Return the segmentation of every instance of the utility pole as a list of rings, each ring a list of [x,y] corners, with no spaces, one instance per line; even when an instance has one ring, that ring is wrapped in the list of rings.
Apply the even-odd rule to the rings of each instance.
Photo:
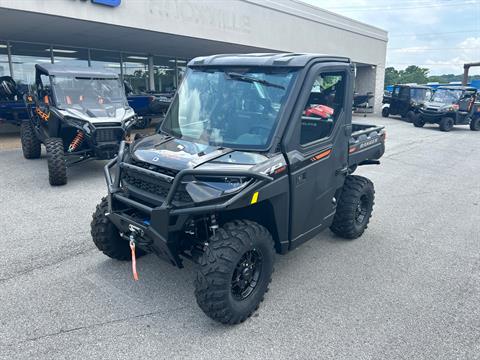
[[[480,66],[480,62],[476,62],[474,63],[468,63],[464,64],[464,73],[462,85],[465,86],[467,85],[468,81],[468,76],[470,67],[473,67]]]

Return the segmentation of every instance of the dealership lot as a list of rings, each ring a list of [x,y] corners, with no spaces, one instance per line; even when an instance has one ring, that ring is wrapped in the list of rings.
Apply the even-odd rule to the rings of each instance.
[[[189,264],[180,271],[150,255],[138,260],[139,282],[132,282],[130,264],[110,260],[94,248],[89,232],[89,223],[96,204],[106,192],[102,171],[103,162],[91,162],[72,169],[67,186],[54,188],[48,184],[46,160],[25,160],[15,142],[7,149],[0,150],[1,251],[0,274],[0,359],[81,359],[191,358],[202,359],[249,358],[329,358],[344,359],[391,358],[474,359],[480,352],[480,212],[479,152],[480,134],[462,126],[443,134],[435,125],[419,129],[398,119],[369,118],[366,122],[387,125],[387,151],[380,166],[365,166],[357,172],[372,179],[376,187],[376,204],[371,223],[363,237],[354,241],[341,240],[328,231],[289,254],[277,257],[276,269],[269,293],[256,315],[239,326],[229,327],[217,324],[205,316],[195,303],[193,292],[193,266]]]

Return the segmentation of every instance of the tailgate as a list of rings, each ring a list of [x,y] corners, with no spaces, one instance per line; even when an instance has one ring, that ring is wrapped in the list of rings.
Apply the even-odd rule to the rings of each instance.
[[[352,133],[349,142],[349,166],[362,164],[372,160],[378,160],[383,154],[385,150],[385,142],[386,134],[384,126],[371,125],[365,124],[358,124],[354,123],[352,126]]]

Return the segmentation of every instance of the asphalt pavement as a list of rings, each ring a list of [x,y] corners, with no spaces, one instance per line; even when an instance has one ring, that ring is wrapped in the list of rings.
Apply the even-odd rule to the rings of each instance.
[[[366,118],[358,121],[387,125],[387,151],[380,166],[362,166],[357,173],[369,177],[376,186],[376,204],[371,222],[363,237],[353,241],[344,241],[326,231],[287,255],[277,256],[273,280],[265,300],[252,318],[237,326],[220,325],[207,318],[197,306],[193,292],[194,265],[179,270],[149,254],[137,262],[140,281],[132,281],[130,264],[109,259],[94,248],[89,232],[91,215],[106,189],[102,173],[103,162],[90,162],[69,170],[69,183],[62,187],[49,187],[45,154],[39,160],[25,160],[19,148],[0,151],[0,359],[382,359],[480,359],[480,133],[461,126],[446,134],[431,126],[419,129],[399,119]]]

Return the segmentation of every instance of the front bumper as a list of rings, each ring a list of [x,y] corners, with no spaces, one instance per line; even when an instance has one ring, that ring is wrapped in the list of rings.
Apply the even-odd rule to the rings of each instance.
[[[427,123],[439,123],[443,117],[450,116],[448,111],[444,111],[424,110],[423,109],[419,111],[419,114],[423,120]]]
[[[104,172],[108,188],[109,212],[107,216],[114,225],[125,235],[129,234],[131,225],[141,230],[142,236],[138,239],[138,246],[148,252],[153,252],[177,266],[182,268],[182,261],[180,257],[181,249],[179,245],[180,239],[186,224],[191,217],[197,215],[207,215],[248,205],[252,194],[267,182],[272,182],[273,178],[264,174],[248,170],[221,170],[185,169],[172,176],[160,173],[127,163],[123,162],[125,145],[123,141],[120,145],[118,156],[110,161],[104,168]],[[192,203],[179,205],[175,200],[182,184],[182,180],[188,176],[221,176],[235,176],[248,177],[254,180],[251,184],[240,191],[218,202],[212,203]],[[144,194],[143,198],[137,194],[133,197],[121,187],[122,172],[127,170],[149,176],[159,182],[164,182],[170,185],[168,192],[160,204],[152,205],[148,200],[148,193]],[[115,166],[113,179],[111,169]],[[130,215],[133,208],[135,216]]]

